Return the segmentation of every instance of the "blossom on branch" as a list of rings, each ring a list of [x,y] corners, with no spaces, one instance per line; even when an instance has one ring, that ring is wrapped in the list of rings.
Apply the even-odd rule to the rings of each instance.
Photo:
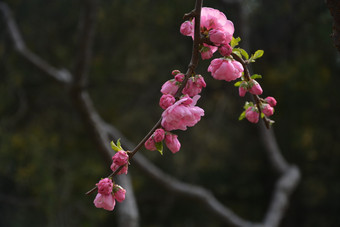
[[[170,132],[166,133],[165,138],[165,143],[166,145],[172,153],[175,153],[179,151],[181,146],[181,145],[178,139],[178,136],[172,133],[168,133]]]
[[[203,87],[206,87],[206,84],[203,77],[201,75],[197,75],[189,78],[185,87],[182,92],[184,95],[186,94],[190,96],[191,97],[193,97],[197,95],[201,92]]]
[[[160,99],[159,104],[162,109],[165,109],[174,104],[176,100],[175,99],[173,95],[168,94],[164,94]]]
[[[272,107],[276,106],[277,102],[275,98],[270,96],[269,96],[265,98],[265,101]]]
[[[123,168],[117,173],[118,175],[123,174],[127,174],[128,168],[128,162],[129,158],[128,155],[125,151],[121,150],[120,149],[112,158],[113,162],[110,167],[113,172],[117,170],[120,166],[123,166]]]
[[[208,68],[208,72],[211,72],[211,74],[215,79],[220,80],[231,81],[241,77],[244,70],[242,64],[237,61],[223,58],[219,58],[212,60]]]
[[[164,94],[169,94],[174,96],[176,93],[179,87],[177,83],[174,79],[170,80],[169,80],[162,85],[161,92]]]
[[[212,57],[214,52],[216,52],[218,48],[216,46],[222,46],[228,44],[232,39],[234,31],[234,26],[232,22],[221,12],[219,10],[207,7],[203,7],[201,11],[201,16],[200,33],[205,37],[209,39],[215,46],[210,45],[204,43],[200,50],[202,59],[208,59]],[[187,21],[183,22],[180,28],[180,31],[183,35],[190,36],[194,39],[194,34],[195,18],[191,21]],[[231,53],[224,47],[221,51],[223,56]]]
[[[96,184],[98,188],[98,193],[94,201],[94,203],[97,208],[102,208],[111,211],[114,209],[115,205],[115,201],[114,196],[112,193],[113,187],[113,183],[111,179],[109,178],[105,178],[101,180]]]
[[[250,107],[246,110],[245,115],[245,116],[249,122],[253,123],[257,123],[259,119],[259,113],[256,107]]]
[[[188,126],[191,127],[195,125],[201,118],[204,114],[204,110],[199,107],[195,106],[197,101],[201,97],[197,95],[192,100],[189,96],[185,96],[169,107],[162,113],[162,120],[161,124],[164,129],[168,131],[176,130],[178,129],[182,130],[186,130]]]

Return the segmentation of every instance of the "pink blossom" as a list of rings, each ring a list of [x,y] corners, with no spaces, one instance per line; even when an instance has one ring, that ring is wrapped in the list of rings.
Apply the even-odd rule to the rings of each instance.
[[[125,164],[122,168],[117,174],[118,175],[123,174],[127,174],[128,170],[128,164]],[[113,162],[110,167],[113,172],[117,170],[120,166],[121,165],[118,165]]]
[[[179,151],[181,146],[181,145],[177,137],[179,136],[176,135],[171,133],[167,133],[165,137],[165,143],[166,145],[172,153],[175,153]]]
[[[158,149],[156,148],[154,138],[153,140],[152,135],[145,143],[144,145],[146,149],[153,151]]]
[[[173,70],[172,73],[173,76],[175,76],[181,72],[178,70]]]
[[[212,75],[215,79],[220,80],[232,81],[242,76],[243,68],[242,64],[237,61],[220,58],[219,58],[212,60],[208,68],[208,72],[211,72]]]
[[[121,150],[117,152],[112,158],[112,159],[115,164],[121,166],[119,165],[124,165],[128,163],[129,156],[128,155],[125,151]]]
[[[186,36],[192,36],[194,32],[194,27],[192,23],[193,22],[188,21],[184,21],[186,22],[183,22],[180,28],[181,35],[182,34]]]
[[[176,100],[175,99],[172,95],[168,94],[164,94],[160,99],[159,104],[162,109],[165,109],[174,104]]]
[[[115,190],[114,195],[115,199],[119,202],[123,202],[125,200],[126,190],[120,186],[119,185],[115,185]]]
[[[183,94],[187,94],[191,97],[198,95],[202,90],[202,87],[206,87],[206,84],[203,77],[201,75],[197,75],[194,77],[190,77],[185,87],[182,92]]]
[[[114,209],[116,203],[113,195],[112,194],[104,195],[100,193],[98,193],[94,201],[94,203],[97,208],[102,208],[111,211]]]
[[[156,130],[155,131],[153,134],[153,138],[156,143],[160,142],[164,140],[165,134],[164,130],[161,128],[160,128]]]
[[[214,43],[217,46],[221,46],[219,45],[224,44],[228,43],[226,38],[226,34],[223,31],[219,30],[213,29],[209,31],[209,37],[210,41]],[[230,40],[229,41],[230,43]]]
[[[225,45],[221,45],[218,50],[219,50],[219,53],[223,56],[228,56],[232,53],[232,49],[230,45],[228,44],[223,44]]]
[[[162,114],[162,121],[161,123],[163,128],[168,131],[179,129],[182,130],[186,130],[188,126],[191,127],[195,125],[201,118],[204,114],[204,110],[199,107],[195,106],[197,101],[199,98],[198,94],[197,96],[193,97],[193,99],[187,96],[179,100],[171,106],[166,109]]]
[[[175,76],[175,80],[178,82],[182,82],[184,80],[185,76],[184,74],[180,73]]]
[[[175,80],[169,80],[163,84],[161,90],[162,93],[165,94],[175,95],[178,89],[178,85],[177,85]]]
[[[209,45],[204,44],[205,48],[204,48],[200,51],[201,53],[201,57],[203,60],[210,59],[213,55],[213,54],[216,50],[216,48],[212,48],[212,46],[207,46]]]
[[[247,83],[243,81],[239,87],[239,96],[244,97],[247,91]]]
[[[248,82],[249,90],[250,93],[256,95],[260,95],[264,92],[263,91],[260,85],[257,81],[252,79],[253,80],[251,80]]]
[[[273,107],[276,106],[277,102],[275,98],[270,96],[269,95],[266,99],[265,97],[265,100],[269,105]]]
[[[103,195],[108,195],[112,193],[113,185],[113,184],[112,180],[108,178],[103,178],[105,179],[100,180],[96,185],[98,189],[98,193],[102,194]]]
[[[268,104],[264,104],[262,110],[263,113],[268,117],[272,115],[273,115],[274,111],[274,108]]]
[[[207,7],[203,7],[201,13],[201,28],[204,28],[208,30],[214,29],[224,31],[226,35],[231,36],[233,35],[234,31],[234,27],[233,23],[229,20],[227,18],[223,13],[218,10],[211,8]],[[230,36],[230,40],[227,42],[230,42],[231,38]]]
[[[259,114],[256,108],[254,107],[250,107],[246,110],[245,114],[245,118],[246,116],[247,120],[253,123],[257,123],[259,119]]]

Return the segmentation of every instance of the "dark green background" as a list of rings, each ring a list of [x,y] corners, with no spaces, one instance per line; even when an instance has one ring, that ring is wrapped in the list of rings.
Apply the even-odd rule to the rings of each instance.
[[[340,55],[336,52],[330,37],[332,22],[330,14],[323,1],[271,0],[246,0],[242,7],[250,17],[245,21],[238,5],[215,1],[206,1],[203,5],[217,8],[225,13],[235,24],[235,36],[239,36],[248,26],[249,32],[247,39],[251,52],[262,48],[266,54],[252,67],[254,72],[264,76],[260,82],[264,90],[264,97],[270,95],[277,98],[278,103],[274,117],[278,142],[287,161],[301,167],[302,179],[291,199],[290,205],[281,226],[338,226],[340,222],[340,173],[339,169],[340,153],[340,108],[339,97]],[[83,193],[109,172],[73,106],[66,89],[41,72],[16,53],[1,16],[0,30],[0,226],[101,226],[115,223],[117,214],[93,207],[93,196],[87,197]],[[137,143],[160,117],[161,110],[158,106],[161,85],[170,78],[172,69],[185,71],[191,57],[191,39],[178,33],[182,16],[193,8],[195,1],[169,0],[127,0],[103,1],[99,3],[95,40],[88,88],[98,110],[104,119],[117,127],[132,141]],[[157,152],[141,151],[164,170],[184,181],[202,185],[212,191],[216,197],[242,217],[252,221],[261,221],[268,205],[277,176],[271,168],[261,144],[256,126],[246,121],[237,121],[245,99],[238,97],[237,89],[230,83],[214,80],[206,70],[211,60],[201,62],[198,70],[205,78],[207,85],[198,104],[204,109],[206,114],[196,126],[178,134],[182,145],[181,151],[175,155],[167,150],[162,157]],[[7,0],[28,47],[56,67],[64,67],[72,71],[78,43],[78,22],[82,9],[82,1]],[[142,174],[132,163],[130,169],[141,217],[142,226],[223,226],[221,222],[211,215],[199,204],[171,195]]]

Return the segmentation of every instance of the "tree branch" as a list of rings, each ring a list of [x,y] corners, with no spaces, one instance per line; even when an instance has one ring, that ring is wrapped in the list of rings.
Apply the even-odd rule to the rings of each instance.
[[[85,85],[87,79],[87,75],[89,70],[90,62],[92,55],[92,48],[94,37],[97,12],[97,0],[85,0],[84,3],[84,11],[79,21],[80,25],[79,40],[78,53],[76,58],[76,62],[74,72],[74,76],[73,87],[82,89]]]
[[[71,79],[71,74],[65,69],[57,69],[48,64],[48,63],[35,54],[30,51],[26,46],[21,36],[11,12],[6,4],[0,1],[0,11],[1,11],[5,21],[11,38],[12,38],[15,48],[23,57],[34,65],[48,75],[52,77],[57,81],[64,84],[70,83]]]
[[[111,159],[113,152],[109,144],[109,138],[103,122],[93,105],[89,95],[87,91],[80,89],[72,89],[70,95],[75,105],[76,109],[80,114],[84,123],[87,127],[89,132],[93,135],[94,141],[99,149],[107,165],[111,164]],[[34,65],[48,75],[54,78],[55,80],[64,84],[70,85],[72,76],[70,72],[66,70],[58,70],[27,49],[26,48],[20,33],[8,7],[5,3],[0,2],[0,9],[2,12],[9,31],[17,51],[25,58]],[[79,74],[73,78],[75,78],[73,86],[78,87],[79,84],[83,83],[86,72],[87,73],[89,61],[91,56],[91,47],[93,32],[94,21],[93,20],[95,13],[90,11],[95,9],[87,5],[86,12],[85,21],[93,25],[83,27],[84,40],[81,42],[85,43],[80,47],[87,49],[79,52],[78,57],[77,70],[74,70]],[[124,220],[119,220],[120,223],[125,222],[120,226],[139,227],[139,218],[138,209],[132,189],[130,175],[126,175],[119,178],[120,183],[127,191],[127,197],[124,203],[118,208],[120,213],[119,217],[123,218]],[[89,28],[89,32],[85,30]]]

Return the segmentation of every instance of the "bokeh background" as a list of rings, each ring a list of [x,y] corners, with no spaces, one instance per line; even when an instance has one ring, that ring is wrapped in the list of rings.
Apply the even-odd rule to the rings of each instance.
[[[340,114],[339,90],[340,78],[340,58],[330,38],[332,19],[323,1],[277,0],[246,0],[241,3],[217,0],[204,2],[204,6],[214,7],[224,12],[235,25],[235,36],[242,36],[241,45],[251,52],[262,48],[266,54],[251,67],[253,72],[263,75],[261,82],[265,97],[269,95],[276,97],[279,102],[273,118],[276,122],[274,128],[282,153],[289,163],[296,164],[301,170],[302,178],[291,199],[290,204],[281,226],[340,226],[340,220]],[[116,212],[109,212],[93,207],[93,196],[83,195],[99,178],[107,175],[109,171],[73,106],[65,87],[59,85],[16,53],[2,17],[0,19],[0,226],[94,226],[113,225],[117,219]],[[102,0],[99,4],[95,38],[88,88],[96,107],[104,119],[114,125],[133,142],[139,142],[159,118],[162,109],[158,107],[161,85],[171,77],[171,70],[178,69],[185,72],[191,56],[191,39],[180,34],[179,29],[183,14],[194,8],[194,1],[170,0],[118,0],[114,1]],[[168,151],[161,157],[157,152],[140,151],[165,171],[186,182],[202,185],[212,191],[216,197],[242,217],[251,221],[261,221],[268,205],[277,176],[271,168],[258,134],[258,127],[246,121],[237,121],[246,98],[240,98],[233,84],[214,80],[206,70],[210,60],[201,62],[198,70],[205,78],[207,85],[198,104],[207,112],[204,118],[194,127],[178,134],[183,148],[175,156]],[[82,9],[82,1],[8,0],[8,4],[12,11],[28,47],[56,67],[64,67],[73,71],[79,31],[79,19]],[[132,163],[130,171],[141,217],[141,226],[224,226],[199,204],[170,194],[141,173]]]

